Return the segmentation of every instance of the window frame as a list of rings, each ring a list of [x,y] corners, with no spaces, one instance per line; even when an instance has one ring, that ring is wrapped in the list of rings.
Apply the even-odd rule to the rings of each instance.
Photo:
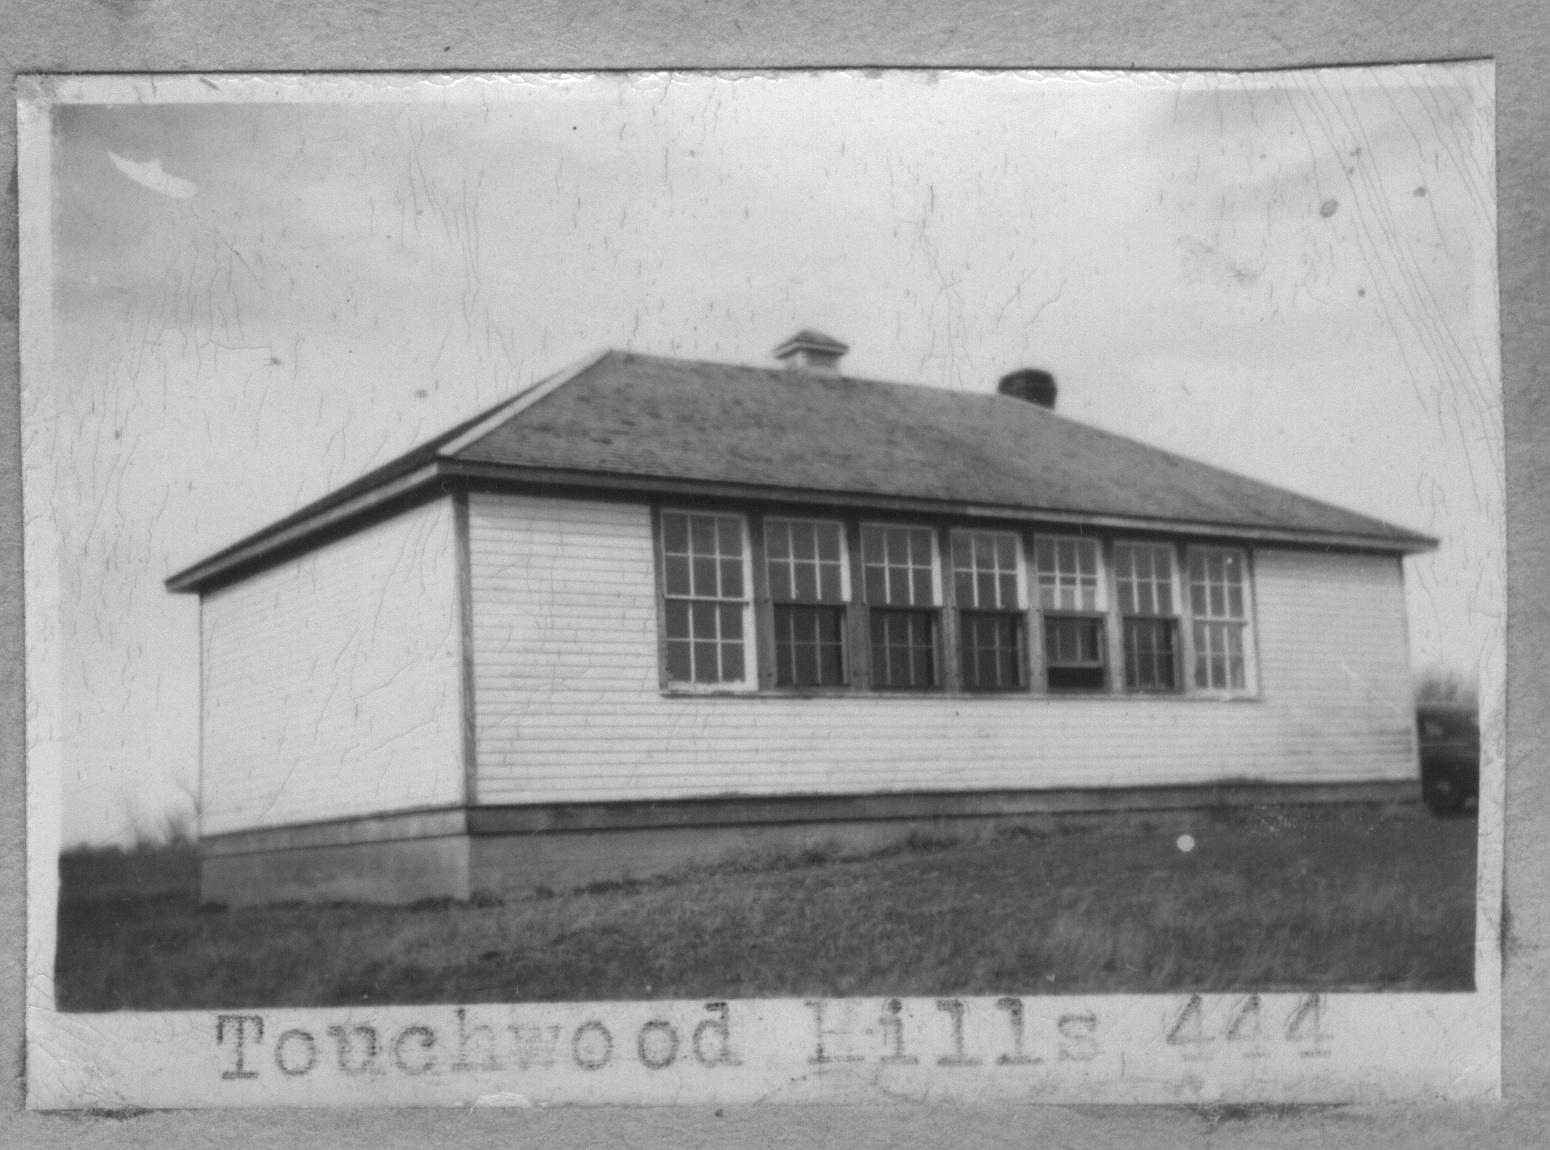
[[[1186,659],[1184,635],[1187,626],[1184,609],[1184,564],[1188,562],[1175,541],[1118,536],[1111,539],[1109,548],[1114,588],[1114,614],[1117,622],[1118,674],[1120,692],[1128,696],[1176,697],[1188,694],[1188,685],[1192,680],[1193,662]],[[1122,547],[1146,548],[1167,553],[1169,565],[1168,585],[1172,612],[1127,612],[1120,584],[1122,580],[1117,554]],[[1172,688],[1131,686],[1128,642],[1132,621],[1171,623],[1173,635],[1173,684]],[[1150,581],[1154,587],[1159,583],[1154,574]]]
[[[757,576],[755,589],[759,608],[761,636],[768,625],[767,658],[759,664],[761,689],[787,694],[854,694],[856,685],[853,617],[856,600],[850,537],[850,522],[846,517],[785,512],[757,513]],[[772,523],[826,524],[837,528],[839,541],[840,597],[838,601],[818,600],[807,602],[794,598],[777,600],[770,585],[769,528]],[[834,609],[838,612],[842,680],[836,684],[783,684],[778,681],[780,637],[776,620],[780,607],[809,607]]]
[[[916,694],[937,695],[960,690],[944,650],[953,637],[948,634],[940,526],[918,518],[883,519],[857,516],[857,565],[861,581],[854,600],[863,606],[864,637],[867,648],[867,688],[877,694],[893,696]],[[915,530],[928,535],[930,548],[931,602],[925,605],[914,603],[903,605],[888,603],[874,604],[868,592],[865,538],[868,528]],[[930,633],[932,662],[932,682],[928,685],[894,686],[880,683],[874,656],[873,620],[877,613],[892,612],[915,612],[927,618]]]
[[[965,694],[986,695],[1027,694],[1033,690],[1032,643],[1026,547],[1027,531],[991,526],[951,526],[947,528],[942,577],[945,598],[949,598],[956,625],[952,639],[957,678],[956,688]],[[957,539],[987,536],[1011,539],[1014,586],[1012,606],[984,607],[978,604],[967,606],[958,599],[956,548]],[[1014,630],[1016,683],[1002,686],[968,686],[965,664],[969,631],[968,621],[979,617],[1011,618]],[[977,563],[968,570],[978,574]],[[993,570],[1001,571],[999,560]]]
[[[674,694],[712,695],[717,694],[755,695],[761,687],[760,662],[763,645],[758,629],[757,590],[754,579],[751,514],[745,511],[721,508],[693,508],[676,505],[662,505],[653,508],[652,520],[655,570],[657,583],[657,612],[659,681],[661,690]],[[693,596],[672,595],[668,592],[665,517],[676,514],[737,519],[739,526],[744,597],[740,600],[730,599],[709,600]],[[689,602],[742,603],[744,656],[742,680],[703,682],[674,679],[669,672],[669,642],[666,603],[675,600]]]
[[[1104,537],[1071,532],[1033,529],[1029,534],[1029,596],[1032,616],[1036,617],[1039,637],[1039,670],[1044,695],[1057,698],[1092,697],[1116,693],[1113,612],[1114,597],[1110,588],[1112,565]],[[1053,542],[1071,541],[1092,546],[1095,557],[1094,607],[1090,609],[1045,606],[1038,556],[1041,539]],[[1102,658],[1103,684],[1092,687],[1055,687],[1050,684],[1051,661],[1048,631],[1050,620],[1073,619],[1096,623],[1099,629],[1098,650]],[[1055,598],[1059,598],[1058,578]],[[1080,559],[1077,572],[1080,577]]]
[[[1184,596],[1181,605],[1184,611],[1181,624],[1186,630],[1186,691],[1197,698],[1232,700],[1261,698],[1258,662],[1257,618],[1252,547],[1230,543],[1190,542],[1183,545],[1180,581]],[[1200,619],[1195,616],[1190,574],[1192,557],[1196,553],[1213,551],[1237,554],[1241,560],[1243,617],[1239,620],[1210,616]],[[1198,686],[1195,675],[1198,653],[1194,634],[1196,622],[1237,622],[1240,628],[1244,681],[1243,687]]]
[[[1253,544],[1163,533],[1088,530],[1080,526],[883,512],[875,513],[798,502],[767,504],[728,499],[697,506],[651,501],[660,690],[668,695],[891,696],[1023,697],[1051,700],[1110,698],[1136,700],[1257,700],[1262,697],[1257,634],[1257,594]],[[667,595],[664,518],[673,514],[735,518],[739,526],[744,597],[741,602],[744,654],[744,677],[736,682],[696,683],[668,678],[667,602],[695,597]],[[838,530],[840,601],[775,599],[772,594],[767,543],[770,525],[790,522],[826,524]],[[842,680],[837,684],[777,684],[776,612],[785,605],[831,608],[838,615]],[[930,599],[917,605],[874,603],[868,598],[865,541],[869,528],[915,530],[930,542]],[[893,687],[883,684],[873,665],[873,617],[886,610],[919,611],[930,623],[932,683]],[[955,541],[984,535],[1013,540],[1017,599],[1014,609],[986,609],[958,601]],[[1090,549],[1097,567],[1090,587],[1095,608],[1044,607],[1040,591],[1039,546],[1042,541],[1070,540]],[[1127,615],[1120,591],[1117,548],[1131,545],[1166,549],[1171,561],[1172,614]],[[973,616],[1009,616],[1016,633],[1019,684],[993,687],[972,686],[973,670],[962,665]],[[1050,619],[1085,619],[1098,629],[1103,686],[1050,687]],[[1194,617],[1190,573],[1195,554],[1226,551],[1239,557],[1243,595],[1242,618],[1213,620]],[[1175,689],[1131,686],[1124,646],[1129,619],[1169,620],[1174,628]],[[1242,642],[1244,686],[1196,686],[1195,624],[1210,621],[1237,623]],[[1080,557],[1076,569],[1077,601],[1082,599]]]

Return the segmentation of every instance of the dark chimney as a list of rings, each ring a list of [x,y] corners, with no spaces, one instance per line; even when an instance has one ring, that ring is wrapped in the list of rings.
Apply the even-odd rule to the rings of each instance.
[[[826,374],[838,374],[838,361],[849,349],[848,345],[821,332],[811,329],[804,329],[787,340],[774,350],[774,356],[793,369]]]
[[[1000,394],[1025,401],[1052,410],[1056,405],[1057,386],[1053,375],[1046,371],[1031,368],[1017,370],[1001,378],[997,389]]]

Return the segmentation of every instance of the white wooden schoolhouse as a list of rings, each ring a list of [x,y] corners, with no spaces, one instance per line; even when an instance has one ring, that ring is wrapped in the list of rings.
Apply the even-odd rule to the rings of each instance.
[[[231,903],[301,898],[401,900],[575,886],[751,850],[879,846],[918,829],[963,833],[1071,812],[1272,803],[1409,801],[1419,794],[1402,559],[1436,545],[1430,538],[1057,416],[1053,379],[1039,371],[1013,372],[993,395],[854,379],[837,370],[845,345],[807,330],[776,349],[786,367],[743,367],[608,351],[552,377],[168,580],[169,589],[201,596],[201,826],[204,898]]]

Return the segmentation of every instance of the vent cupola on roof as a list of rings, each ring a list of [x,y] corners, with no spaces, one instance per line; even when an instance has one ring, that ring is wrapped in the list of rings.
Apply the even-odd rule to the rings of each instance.
[[[1053,410],[1056,404],[1057,386],[1052,374],[1041,369],[1025,368],[1007,374],[1000,381],[997,388],[998,393]]]
[[[849,346],[821,332],[811,329],[803,329],[778,346],[774,351],[775,358],[784,362],[788,368],[816,373],[838,374],[838,361],[849,351]]]

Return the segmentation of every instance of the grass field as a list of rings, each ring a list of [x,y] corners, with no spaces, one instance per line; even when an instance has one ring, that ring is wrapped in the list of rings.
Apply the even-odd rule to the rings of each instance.
[[[687,871],[659,880],[488,904],[437,902],[404,909],[345,904],[213,911],[197,907],[195,861],[189,850],[78,855],[64,859],[57,972],[59,1005],[66,1010],[181,1009],[392,1003],[839,995],[941,995],[1325,989],[1469,990],[1473,983],[1475,821],[1414,815],[1385,820],[1259,813],[1196,827],[1192,852],[1179,850],[1177,828],[1007,836],[980,843],[923,842],[865,857],[768,858]]]

